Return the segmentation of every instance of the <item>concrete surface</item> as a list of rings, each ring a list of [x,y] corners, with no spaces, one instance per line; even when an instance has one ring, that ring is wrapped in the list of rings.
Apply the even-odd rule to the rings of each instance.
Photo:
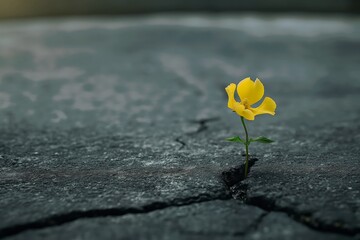
[[[273,239],[360,239],[360,173],[359,169],[360,111],[360,68],[360,22],[358,18],[327,17],[323,18],[220,15],[155,15],[150,17],[97,19],[93,18],[0,22],[0,238],[13,239]],[[228,137],[243,134],[240,119],[226,108],[225,86],[248,76],[261,78],[265,86],[265,95],[274,98],[278,105],[276,117],[260,116],[248,125],[251,136],[263,135],[277,141],[269,145],[252,144],[249,151],[258,159],[246,180],[226,184],[222,177],[229,169],[240,165],[244,159],[242,145],[223,141]]]

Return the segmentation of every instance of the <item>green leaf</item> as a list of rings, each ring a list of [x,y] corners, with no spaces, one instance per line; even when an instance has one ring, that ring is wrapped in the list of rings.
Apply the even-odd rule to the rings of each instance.
[[[245,141],[238,136],[233,137],[225,139],[228,141],[235,142],[240,142],[244,144],[245,144]]]
[[[250,142],[255,142],[266,143],[270,143],[274,142],[274,141],[265,137],[261,136],[253,139],[250,139]]]

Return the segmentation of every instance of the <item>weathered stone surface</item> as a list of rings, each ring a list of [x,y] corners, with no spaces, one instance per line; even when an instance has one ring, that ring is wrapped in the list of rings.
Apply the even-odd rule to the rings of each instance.
[[[35,231],[25,232],[12,238],[13,239],[52,239],[126,239],[240,239],[309,239],[351,239],[340,235],[320,233],[292,220],[284,213],[268,213],[258,208],[242,204],[236,200],[216,201],[195,204],[188,206],[174,207],[145,214],[136,215],[132,214],[121,217],[109,217],[90,219],[82,219],[61,226]]]
[[[115,218],[82,219],[62,226],[37,231],[33,231],[19,235],[13,239],[41,239],[50,236],[56,236],[56,239],[64,239],[68,238],[79,239],[112,239],[116,238],[125,239],[203,239],[211,238],[218,239],[233,239],[237,236],[244,236],[248,230],[254,226],[258,220],[262,218],[265,212],[259,208],[243,205],[233,199],[228,201],[215,201],[187,206],[181,207],[174,207],[158,211],[143,215],[131,215]]]
[[[246,205],[241,206],[250,222],[256,221],[256,214],[248,211],[256,206],[272,211],[282,211],[288,214],[271,213],[262,220],[272,222],[268,229],[249,230],[246,235],[252,239],[269,233],[268,239],[278,239],[286,235],[344,239],[360,233],[360,177],[359,168],[360,112],[359,49],[359,20],[335,17],[321,18],[289,18],[224,16],[161,16],[115,19],[54,20],[50,21],[4,22],[0,24],[0,235],[21,238],[28,235],[61,238],[63,226],[76,235],[78,230],[100,229],[109,222],[132,218],[141,225],[126,236],[141,237],[154,233],[154,238],[171,238],[176,225],[171,225],[168,232],[153,233],[152,226],[161,226],[164,221],[153,223],[150,216],[155,209],[178,222],[177,214],[170,212],[195,211],[194,203],[232,198],[221,178],[221,172],[242,163],[241,146],[223,141],[227,137],[242,134],[240,120],[227,109],[224,88],[228,84],[248,75],[262,79],[265,85],[266,96],[272,96],[278,103],[277,117],[260,116],[248,125],[252,136],[265,135],[277,141],[270,145],[251,145],[251,153],[259,159],[242,185],[247,187]],[[192,232],[195,239],[210,238],[206,231],[222,232],[221,228],[211,230],[214,219],[205,217],[200,221],[194,220],[189,228],[204,228],[204,232]],[[237,220],[230,214],[224,236],[214,234],[213,238],[233,237],[239,229],[230,223]],[[211,212],[214,205],[203,204],[201,208]],[[227,209],[234,202],[218,201]],[[227,210],[221,213],[221,221],[226,221]],[[285,235],[276,231],[281,225]],[[317,233],[304,225],[321,230]],[[104,238],[116,236],[101,233]],[[113,234],[124,234],[110,229]],[[201,210],[204,216],[209,216],[205,210]],[[245,216],[238,214],[239,222]],[[140,229],[149,222],[149,228]],[[235,186],[232,195],[237,196]]]
[[[295,221],[288,217],[285,213],[281,213],[271,212],[263,218],[261,222],[258,225],[255,231],[251,232],[246,239],[262,239],[267,240],[274,239],[272,240],[281,239],[299,239],[297,240],[306,239],[337,239],[353,239],[350,237],[344,236],[315,231]]]

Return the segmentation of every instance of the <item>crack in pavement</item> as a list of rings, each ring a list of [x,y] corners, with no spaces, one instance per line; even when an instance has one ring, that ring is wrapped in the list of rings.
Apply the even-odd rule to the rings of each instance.
[[[161,210],[172,207],[177,207],[218,200],[229,200],[233,198],[237,200],[242,200],[244,204],[257,207],[266,211],[254,222],[253,222],[246,233],[234,235],[246,235],[251,232],[256,232],[263,219],[271,212],[283,212],[296,221],[317,231],[329,232],[346,235],[354,236],[360,232],[352,232],[337,228],[324,227],[320,225],[315,225],[311,223],[304,222],[302,219],[304,216],[295,212],[290,209],[280,209],[275,207],[273,199],[268,199],[264,197],[260,197],[248,198],[247,194],[248,185],[243,183],[244,177],[244,165],[236,167],[222,173],[222,178],[229,192],[215,195],[206,193],[184,198],[176,198],[168,201],[160,202],[155,202],[139,207],[118,207],[102,209],[92,209],[84,211],[75,211],[54,215],[28,223],[14,225],[0,229],[0,239],[22,233],[26,231],[58,226],[81,219],[105,217],[120,217],[129,214],[146,214],[154,211]],[[255,158],[250,158],[249,171],[258,159]]]
[[[207,130],[209,128],[207,124],[208,122],[217,121],[219,120],[219,117],[215,117],[211,118],[207,118],[196,120],[189,121],[192,123],[199,124],[199,125],[198,129],[192,132],[188,133],[186,134],[190,136],[192,135],[195,135]]]
[[[181,137],[177,137],[175,140],[175,142],[179,143],[180,144],[182,145],[178,148],[178,150],[182,150],[186,145],[186,143],[185,142],[181,140]]]
[[[328,232],[340,234],[350,236],[354,236],[360,233],[360,229],[353,229],[342,227],[342,224],[332,223],[325,223],[317,220],[313,218],[312,214],[305,214],[299,213],[294,210],[290,208],[281,208],[276,206],[273,199],[267,198],[264,196],[257,196],[245,199],[245,204],[258,207],[266,211],[271,212],[281,212],[285,213],[294,220],[307,226],[314,230],[324,232]]]
[[[212,118],[206,118],[198,120],[191,120],[188,122],[192,123],[200,125],[199,126],[196,130],[188,133],[184,133],[186,134],[184,135],[193,136],[202,132],[208,130],[209,127],[208,127],[207,123],[213,121],[218,121],[219,119],[218,117],[214,117]],[[174,141],[180,144],[182,145],[177,149],[180,150],[181,150],[187,146],[187,143],[179,136],[174,139]]]
[[[203,236],[209,236],[210,239],[212,239],[211,237],[217,236],[218,237],[231,236],[238,237],[242,236],[246,236],[252,233],[257,230],[259,225],[261,224],[263,220],[269,213],[270,212],[264,212],[251,223],[245,231],[245,232],[241,230],[236,232],[230,233],[227,231],[205,231],[196,233],[192,231],[186,231],[185,229],[181,229],[181,232],[188,233],[192,234],[193,236],[195,234]]]
[[[176,198],[168,201],[160,202],[155,202],[139,207],[118,207],[102,209],[92,209],[84,211],[73,211],[49,216],[41,219],[26,223],[11,226],[0,229],[0,239],[18,234],[26,231],[58,226],[75,221],[79,219],[106,217],[120,217],[129,214],[146,214],[155,211],[173,207],[187,206],[193,204],[218,200],[229,200],[233,198],[238,200],[240,199],[244,204],[257,207],[267,211],[252,223],[249,231],[253,232],[256,231],[259,225],[270,212],[283,212],[296,221],[317,231],[329,232],[351,236],[355,236],[360,233],[360,229],[347,229],[340,226],[336,227],[334,225],[326,224],[317,221],[310,215],[301,214],[290,208],[280,208],[275,205],[274,200],[263,196],[257,196],[249,198],[247,194],[248,185],[243,183],[244,177],[244,164],[226,171],[222,172],[222,178],[229,192],[216,195],[206,194],[206,193],[186,198]],[[209,126],[206,123],[219,120],[216,118],[209,118],[192,121],[199,124],[198,130],[185,134],[191,136],[202,132],[208,130]],[[187,145],[179,136],[174,140],[181,144],[179,150],[183,148]],[[249,172],[257,160],[256,158],[251,158],[249,164]]]
[[[202,194],[186,198],[174,199],[168,202],[155,202],[139,207],[119,207],[103,209],[94,209],[83,211],[74,211],[66,213],[53,215],[48,217],[31,222],[7,227],[0,229],[0,239],[11,236],[16,235],[28,230],[42,229],[44,228],[58,226],[75,221],[75,220],[87,218],[110,217],[118,217],[123,216],[129,214],[146,214],[154,211],[161,210],[171,207],[175,207],[186,206],[194,204],[218,200],[229,200],[232,198],[230,194],[224,194],[217,196],[212,196],[208,194]]]
[[[270,213],[267,211],[263,213],[253,222],[252,223],[249,227],[247,232],[244,234],[242,235],[247,235],[257,231],[257,230],[259,226],[262,223],[263,219]]]
[[[300,223],[309,227],[314,230],[323,232],[340,234],[350,236],[355,236],[360,233],[360,229],[351,229],[342,227],[341,224],[327,224],[320,221],[316,221],[311,214],[309,215],[301,214],[290,208],[280,208],[275,205],[275,200],[262,195],[258,196],[248,197],[247,192],[249,185],[241,182],[244,180],[244,164],[237,167],[232,168],[222,173],[222,178],[234,199],[241,200],[244,204],[257,207],[267,212],[267,214],[271,212],[282,212],[286,214],[291,218]],[[252,161],[250,158],[249,165],[249,173],[251,168],[255,163],[257,159]]]

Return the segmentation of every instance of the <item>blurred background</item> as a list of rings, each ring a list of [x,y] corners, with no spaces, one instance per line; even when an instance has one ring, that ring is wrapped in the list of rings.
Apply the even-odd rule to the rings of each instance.
[[[166,0],[154,0],[150,1],[136,0],[105,0],[101,1],[97,0],[55,0],[51,1],[47,0],[0,0],[0,19],[14,18],[50,16],[77,15],[93,15],[132,14],[162,12],[166,12],[170,11],[183,12],[199,11],[208,12],[237,11],[285,12],[310,12],[333,13],[358,13],[360,8],[360,1],[356,0],[262,0],[225,0],[221,1],[211,0],[174,0],[170,1]]]

